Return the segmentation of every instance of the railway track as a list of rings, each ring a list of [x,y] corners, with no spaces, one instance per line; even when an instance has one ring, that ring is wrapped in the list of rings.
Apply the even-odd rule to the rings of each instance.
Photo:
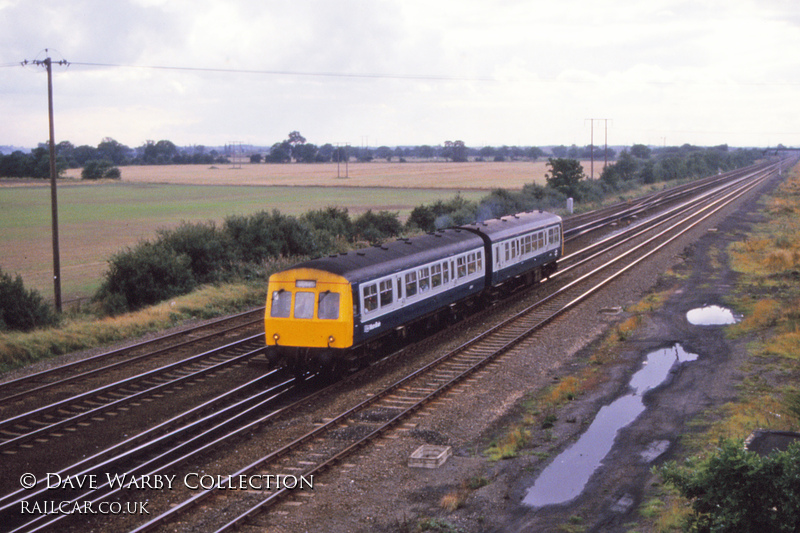
[[[599,273],[577,275],[570,273],[591,261],[585,257],[598,258],[585,250],[580,261],[574,256],[575,266],[564,268],[558,275],[562,289],[533,306],[538,311],[529,311],[533,325],[516,316],[516,327],[506,323],[504,332],[494,328],[464,346],[462,350],[428,366],[359,405],[331,419],[289,445],[278,449],[232,475],[236,476],[258,471],[295,471],[310,475],[324,470],[424,407],[431,399],[443,394],[470,374],[478,371],[537,331],[560,314],[591,295],[575,296],[579,284],[596,283],[598,289],[633,266],[623,266],[605,282],[592,281]],[[99,462],[80,470],[82,463],[63,471],[67,474],[80,471],[86,472],[111,464],[124,464],[125,459],[138,465],[129,472],[137,475],[161,471],[185,463],[192,455],[170,456],[168,461],[153,451],[148,454],[160,459],[133,459],[109,453]],[[257,395],[260,400],[240,400],[248,402],[247,412],[257,409],[270,411],[267,415],[253,419],[245,418],[241,425],[214,439],[211,448],[221,446],[257,426],[265,424],[287,407],[275,407],[277,394]],[[234,527],[286,495],[285,491],[270,491],[269,498],[240,504],[243,510],[228,524],[218,524],[213,527]],[[215,494],[215,490],[202,491],[159,518],[140,527],[136,531],[153,529]],[[657,241],[660,247],[666,245],[664,229],[657,237],[643,237],[643,230],[631,228],[641,242],[630,248],[640,251],[653,247]],[[207,435],[204,430],[177,429],[182,440],[194,443]],[[64,517],[57,517],[52,523],[45,520],[32,524],[22,524],[14,531],[35,531],[47,528]],[[113,491],[79,494],[76,499],[95,502],[114,497]],[[0,499],[0,512],[13,509],[21,500],[9,495]],[[320,451],[314,451],[314,442],[324,442],[328,460],[319,460]],[[673,208],[671,221],[686,216],[687,206]],[[214,422],[227,428],[235,423],[220,415]],[[197,448],[187,453],[196,455],[209,449],[197,442]],[[290,457],[296,458],[294,464],[271,462]],[[145,437],[140,437],[135,446],[151,446]],[[241,500],[253,499],[259,496],[248,492]],[[341,444],[333,451],[328,450],[331,441]],[[661,225],[670,223],[665,214]],[[609,247],[607,241],[594,247]],[[245,415],[230,415],[239,421]],[[282,386],[291,389],[291,384],[286,382]],[[346,438],[354,433],[359,439]],[[570,276],[575,277],[571,282],[564,279]],[[630,250],[623,257],[634,255]],[[307,467],[312,462],[317,466]],[[207,431],[223,432],[216,429]]]
[[[21,404],[35,398],[44,398],[49,391],[102,375],[108,375],[149,361],[157,357],[183,349],[206,345],[211,342],[218,343],[220,338],[230,337],[259,326],[263,320],[263,307],[211,321],[211,322],[107,352],[0,383],[0,409],[7,413],[14,404]]]

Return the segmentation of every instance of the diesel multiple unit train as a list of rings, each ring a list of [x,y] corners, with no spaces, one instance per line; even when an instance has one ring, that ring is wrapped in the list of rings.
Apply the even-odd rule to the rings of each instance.
[[[427,328],[454,318],[476,305],[491,301],[520,286],[540,281],[557,271],[557,260],[563,255],[563,231],[561,217],[537,210],[477,223],[440,230],[434,233],[303,262],[287,270],[273,274],[269,279],[265,318],[267,357],[270,363],[284,365],[298,375],[317,371],[334,372],[350,367],[365,355],[403,337],[414,328]]]

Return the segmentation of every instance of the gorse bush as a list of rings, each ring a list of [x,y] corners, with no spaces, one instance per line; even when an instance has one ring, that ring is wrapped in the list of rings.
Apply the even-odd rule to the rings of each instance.
[[[57,317],[50,305],[46,303],[37,291],[25,289],[22,278],[18,275],[14,278],[0,270],[0,331],[11,330],[28,331],[38,327],[50,326],[57,324]]]

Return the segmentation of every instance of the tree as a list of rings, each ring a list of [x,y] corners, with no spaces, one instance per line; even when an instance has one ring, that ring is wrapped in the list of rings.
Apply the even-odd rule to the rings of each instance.
[[[525,155],[534,161],[540,157],[544,156],[544,152],[541,148],[535,147],[530,147],[525,151]]]
[[[449,158],[454,162],[467,162],[467,149],[464,142],[460,140],[454,141],[445,141],[445,146],[442,152],[443,157]]]
[[[273,163],[285,163],[291,161],[291,146],[287,141],[274,144],[271,148],[269,154],[265,157],[265,161]]]
[[[316,161],[318,151],[316,145],[308,143],[302,143],[292,149],[292,154],[297,162],[312,163]]]
[[[651,154],[650,148],[644,145],[640,144],[634,144],[630,150],[630,154],[635,157],[641,159],[649,159]]]
[[[417,148],[417,153],[418,157],[427,159],[435,157],[435,152],[432,146],[426,145],[422,145]]]
[[[155,142],[148,140],[143,148],[143,159],[146,164],[167,164],[175,162],[174,159],[179,155],[179,151],[176,145],[170,141],[166,140],[162,140]]]
[[[96,157],[100,159],[107,159],[118,165],[125,164],[129,158],[131,152],[130,148],[109,137],[106,137],[98,144]]]
[[[288,143],[289,147],[290,158],[298,159],[295,153],[296,147],[306,144],[306,138],[301,135],[298,131],[293,131],[289,133],[288,138],[285,142]]]
[[[394,155],[392,149],[387,146],[382,146],[377,148],[375,152],[375,156],[382,159],[386,159],[387,161],[391,161],[392,156]]]
[[[89,160],[83,168],[81,175],[82,179],[91,180],[104,179],[120,179],[121,175],[120,171],[110,160]]]
[[[549,158],[547,165],[551,168],[550,173],[545,174],[547,185],[569,196],[576,197],[579,190],[579,183],[585,176],[583,169],[579,161],[575,159],[555,158]]]

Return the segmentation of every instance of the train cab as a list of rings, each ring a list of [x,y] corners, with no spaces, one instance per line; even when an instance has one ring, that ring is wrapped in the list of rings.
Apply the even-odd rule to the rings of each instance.
[[[295,268],[273,274],[269,280],[265,319],[265,335],[269,358],[274,361],[302,361],[304,352],[334,351],[351,347],[353,343],[353,300],[351,286],[346,278],[330,272],[309,268]]]

